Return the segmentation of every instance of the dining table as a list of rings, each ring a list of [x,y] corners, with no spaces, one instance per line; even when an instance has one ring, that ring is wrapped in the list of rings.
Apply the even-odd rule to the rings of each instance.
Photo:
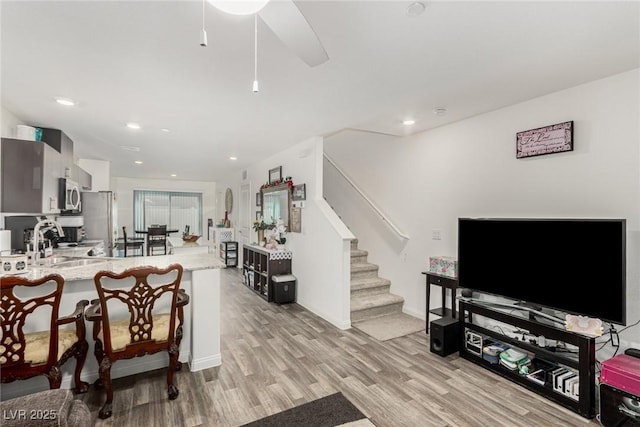
[[[177,229],[167,229],[166,232],[167,235],[174,233],[176,233],[180,231]],[[135,233],[143,234],[147,234],[148,231],[146,230],[135,230],[134,229]]]

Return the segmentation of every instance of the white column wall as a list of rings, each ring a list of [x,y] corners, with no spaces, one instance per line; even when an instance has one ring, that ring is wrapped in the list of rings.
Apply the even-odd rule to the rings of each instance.
[[[306,183],[306,197],[305,206],[302,210],[302,233],[287,233],[286,247],[293,251],[292,272],[297,277],[297,303],[303,306],[339,328],[345,329],[350,327],[350,310],[349,287],[350,263],[349,242],[353,236],[336,215],[327,205],[322,196],[322,170],[323,140],[319,136],[304,141],[250,166],[247,170],[253,199],[261,187],[267,180],[269,170],[282,165],[282,177],[291,176],[295,184]],[[240,185],[247,182],[241,180],[241,173],[238,173],[235,181],[220,184],[221,188],[231,187],[235,196],[240,194]],[[237,224],[238,211],[235,207],[231,217],[233,224]],[[250,241],[257,241],[256,233],[251,231]],[[258,208],[253,200],[251,218]]]

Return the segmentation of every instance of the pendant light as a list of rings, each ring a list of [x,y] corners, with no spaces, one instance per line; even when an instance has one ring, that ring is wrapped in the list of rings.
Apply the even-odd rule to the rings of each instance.
[[[254,17],[254,76],[253,87],[252,89],[254,93],[258,93],[259,89],[257,77],[257,39],[258,41],[257,34],[257,13]]]
[[[207,36],[205,28],[205,0],[202,0],[202,27],[200,37],[200,46],[205,47],[207,46]]]

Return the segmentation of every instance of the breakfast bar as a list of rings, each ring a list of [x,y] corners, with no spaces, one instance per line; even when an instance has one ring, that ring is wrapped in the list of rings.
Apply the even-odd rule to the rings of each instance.
[[[23,276],[31,280],[40,278],[50,274],[60,274],[65,280],[64,289],[60,305],[60,317],[72,312],[79,301],[97,299],[97,294],[93,278],[98,271],[105,270],[118,273],[130,268],[146,266],[165,267],[176,263],[181,264],[184,270],[180,286],[190,297],[190,303],[185,306],[184,333],[180,348],[180,361],[188,363],[190,371],[197,371],[221,365],[220,340],[220,269],[226,266],[211,253],[193,254],[121,258],[84,258],[62,259],[59,263],[43,261],[42,265],[32,266]],[[113,379],[169,366],[167,354],[158,353],[144,358],[133,358],[114,365],[111,373]],[[49,388],[45,377],[41,376],[32,379],[2,385],[1,393],[2,400],[24,395]],[[91,323],[87,322],[87,340],[89,344],[89,351],[81,376],[83,381],[93,383],[98,377],[98,365],[93,354],[94,342],[91,335]],[[62,366],[62,388],[71,388],[74,363],[69,362]],[[48,314],[42,313],[43,325],[37,326],[42,330],[47,329]]]

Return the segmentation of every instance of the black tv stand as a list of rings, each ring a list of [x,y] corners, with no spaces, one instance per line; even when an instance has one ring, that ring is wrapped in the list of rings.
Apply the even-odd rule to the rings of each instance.
[[[475,301],[461,298],[459,302],[460,356],[491,371],[523,386],[530,390],[548,398],[586,418],[593,418],[595,414],[595,338],[580,334],[513,314],[509,310],[518,310],[522,307],[489,303],[485,301]],[[532,369],[542,368],[548,375],[544,381],[536,382],[517,370],[511,370],[500,364],[483,357],[483,353],[478,354],[478,342],[467,346],[468,335],[483,339],[479,349],[489,344],[501,344],[507,347],[513,347],[533,355]],[[540,336],[575,347],[577,351],[557,351],[560,349],[541,347],[533,343],[519,340],[504,334],[504,325],[495,329],[486,324],[482,327],[478,321],[480,317],[487,323],[495,321],[527,331],[529,335]],[[570,373],[578,374],[577,380],[578,396],[570,396],[555,389],[550,379],[552,371],[559,368],[565,369]],[[556,322],[560,319],[554,318]]]

